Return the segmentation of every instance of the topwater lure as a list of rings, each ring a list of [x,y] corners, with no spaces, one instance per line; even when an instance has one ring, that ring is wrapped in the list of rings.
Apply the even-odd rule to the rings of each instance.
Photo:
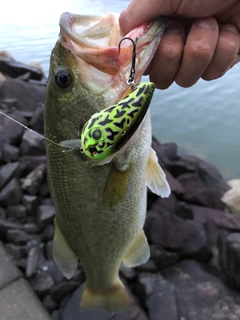
[[[144,82],[136,85],[134,81],[136,56],[136,43],[131,38],[125,37],[120,41],[118,46],[120,54],[120,46],[122,41],[127,40],[132,41],[133,45],[132,65],[127,83],[129,87],[126,91],[122,98],[118,103],[100,111],[92,115],[91,117],[84,126],[81,135],[81,146],[80,150],[89,158],[97,160],[104,160],[110,157],[123,147],[131,138],[138,128],[142,121],[148,109],[155,89],[154,83],[150,82]],[[74,149],[79,148],[79,140],[69,140],[61,142],[61,145],[74,148]]]

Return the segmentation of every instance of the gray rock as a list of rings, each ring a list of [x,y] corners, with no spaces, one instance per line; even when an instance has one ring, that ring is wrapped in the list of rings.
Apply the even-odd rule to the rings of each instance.
[[[6,217],[6,212],[1,206],[0,209],[0,220],[3,219],[7,218]]]
[[[40,189],[43,181],[46,177],[46,164],[41,164],[28,175],[23,179],[22,180],[22,189],[26,191],[28,194],[32,195],[36,195]]]
[[[237,289],[240,289],[240,275],[239,271],[240,261],[240,233],[233,233],[229,234],[225,232],[221,232],[218,243],[219,257],[219,264],[223,273],[224,274],[226,279],[231,286]]]
[[[172,193],[173,193],[179,196],[183,194],[183,188],[182,186],[177,179],[173,177],[173,176],[168,170],[164,169],[164,173],[166,174],[166,178],[168,182]]]
[[[27,210],[27,213],[30,215],[35,213],[40,202],[40,199],[36,196],[28,195],[24,194],[22,198],[22,202],[25,206]]]
[[[166,269],[162,271],[163,277],[174,286],[178,309],[178,319],[201,320],[212,320],[216,319],[231,320],[238,320],[240,314],[239,293],[230,289],[221,281],[219,273],[217,269],[206,264],[199,264],[198,262],[191,260],[185,260],[178,263],[174,266]]]
[[[25,232],[26,231],[14,229],[11,229],[7,231],[7,241],[12,243],[19,244],[24,244],[28,241],[37,237],[36,235],[30,235]]]
[[[40,251],[40,247],[38,246],[34,247],[32,247],[29,252],[27,260],[26,275],[28,277],[30,277],[36,274],[38,269],[38,262]]]
[[[44,105],[43,103],[39,103],[37,106],[37,107],[29,124],[32,129],[42,134],[44,133],[44,125],[43,121],[44,117]]]
[[[38,213],[37,211],[38,219],[38,223],[40,227],[45,227],[49,224],[53,223],[53,220],[55,216],[55,210],[54,206],[48,205],[40,205],[38,208]]]
[[[65,297],[73,292],[81,284],[77,281],[74,281],[70,280],[68,281],[64,281],[58,284],[52,288],[51,293],[50,293],[52,298],[56,303],[60,303]]]
[[[24,132],[24,128],[20,125],[19,124],[14,122],[10,119],[3,116],[1,116],[0,119],[0,123],[2,124],[3,128],[3,132],[1,137],[5,143],[8,143],[14,145],[14,144],[18,144],[21,140],[22,136]],[[28,124],[26,120],[19,112],[15,111],[15,112],[8,113],[10,112],[5,112],[5,113],[19,122],[25,125],[27,125]]]
[[[31,234],[38,234],[40,232],[40,228],[38,227],[36,223],[25,223],[23,227],[23,229],[26,233]]]
[[[8,217],[12,217],[18,219],[23,218],[27,216],[27,211],[25,206],[21,204],[17,204],[19,205],[14,205],[14,206],[12,205],[8,206],[6,210],[6,213]]]
[[[210,186],[206,186],[202,180],[199,177],[197,173],[186,173],[178,177],[178,181],[180,182],[183,187],[184,191],[183,196],[183,200],[187,202],[217,209],[224,209],[224,205],[225,206],[219,197],[218,193],[216,192],[214,188]]]
[[[31,79],[40,80],[43,78],[43,74],[38,68],[28,65],[22,63],[17,61],[12,58],[3,56],[4,55],[0,55],[0,66],[1,72],[5,75],[12,77],[10,78],[15,78],[21,75],[26,75],[24,74],[29,73]]]
[[[19,183],[17,179],[15,178],[14,178],[1,190],[0,195],[0,204],[4,207],[6,207],[10,205],[16,205],[20,203],[22,196],[22,191]]]
[[[6,243],[5,246],[5,248],[10,255],[14,260],[18,260],[23,259],[27,257],[27,250],[26,246],[11,244],[13,243]]]
[[[47,161],[45,153],[44,155],[22,155],[19,160],[19,161],[24,169],[23,172],[23,176],[25,176],[31,172],[41,164],[45,163],[46,165]]]
[[[41,137],[28,130],[25,130],[25,131],[22,138],[22,142],[20,146],[20,154],[23,155],[41,155],[45,153],[45,141],[44,137]]]
[[[16,174],[19,168],[20,164],[19,162],[13,162],[4,165],[0,167],[0,188],[1,188],[5,185],[14,177],[16,177]]]
[[[161,276],[157,274],[155,275],[145,273],[147,274],[141,274],[138,276],[138,280],[135,285],[134,290],[141,299],[143,306],[148,309],[149,320],[157,320],[161,319],[168,320],[178,320],[178,316],[177,303],[175,297],[175,291],[174,286],[169,283]]]
[[[43,242],[46,242],[53,239],[54,233],[54,228],[53,224],[50,224],[45,227],[43,232],[41,238]]]
[[[11,145],[7,143],[8,144],[5,144],[2,150],[3,156],[3,161],[7,163],[8,162],[17,161],[19,158],[19,149],[15,146]]]
[[[153,260],[157,268],[160,270],[175,264],[180,260],[180,254],[176,252],[173,252],[165,250],[165,249],[158,245],[151,245],[150,247],[151,257]]]
[[[188,219],[192,220],[193,218],[193,212],[190,206],[185,202],[181,202],[183,201],[179,202],[178,202],[177,206],[176,213],[179,217],[184,219]]]
[[[48,295],[51,289],[54,285],[54,281],[52,276],[50,273],[46,272],[38,273],[34,280],[33,287],[33,288],[35,292],[38,296],[39,298],[43,298],[44,296]]]
[[[50,314],[56,309],[57,309],[58,305],[52,298],[50,294],[46,296],[45,296],[42,302],[43,302],[43,304],[46,309]]]

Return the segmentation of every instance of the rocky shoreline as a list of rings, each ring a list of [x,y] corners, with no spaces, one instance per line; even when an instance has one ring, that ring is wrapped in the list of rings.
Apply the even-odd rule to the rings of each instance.
[[[179,156],[176,143],[161,144],[153,138],[153,147],[156,151],[160,162],[167,176],[172,192],[168,199],[162,199],[148,192],[148,207],[145,230],[151,249],[151,259],[145,264],[135,269],[121,268],[121,276],[134,300],[134,305],[123,313],[112,315],[104,311],[79,311],[79,301],[84,279],[84,274],[80,264],[77,272],[72,280],[66,280],[57,267],[52,258],[52,241],[54,229],[53,222],[55,211],[47,186],[45,143],[44,139],[27,130],[0,114],[0,239],[15,263],[24,275],[52,318],[56,320],[80,319],[103,320],[114,319],[163,320],[204,320],[219,319],[234,320],[240,319],[240,277],[239,273],[240,257],[240,217],[232,213],[220,199],[229,187],[215,167],[191,155]],[[43,133],[44,98],[46,89],[46,79],[41,70],[17,62],[6,55],[0,55],[0,109],[13,118],[34,130]]]

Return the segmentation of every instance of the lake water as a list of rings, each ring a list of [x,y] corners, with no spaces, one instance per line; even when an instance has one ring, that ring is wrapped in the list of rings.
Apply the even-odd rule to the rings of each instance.
[[[216,165],[226,179],[240,178],[240,64],[237,65],[222,78],[211,82],[200,81],[191,88],[184,89],[174,84],[168,90],[156,90],[151,107],[153,123],[153,134],[162,142],[175,141],[181,149],[198,156]],[[66,11],[75,13],[96,15],[105,14],[110,11],[119,12],[130,2],[126,0],[103,0],[99,1],[95,0],[88,1],[78,0],[47,0],[37,1],[23,0],[5,1],[1,4],[0,19],[0,50],[8,50],[16,60],[26,63],[34,60],[40,63],[46,75],[48,73],[50,53],[57,39],[59,30],[58,25],[60,14]]]

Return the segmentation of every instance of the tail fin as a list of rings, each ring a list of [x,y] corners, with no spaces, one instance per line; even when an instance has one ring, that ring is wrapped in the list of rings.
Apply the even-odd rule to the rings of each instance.
[[[80,305],[80,309],[104,309],[110,312],[109,313],[122,311],[126,309],[132,305],[132,301],[125,288],[122,282],[118,281],[115,285],[106,292],[96,292],[89,288],[86,283],[84,287]]]

